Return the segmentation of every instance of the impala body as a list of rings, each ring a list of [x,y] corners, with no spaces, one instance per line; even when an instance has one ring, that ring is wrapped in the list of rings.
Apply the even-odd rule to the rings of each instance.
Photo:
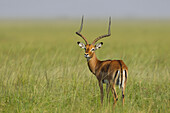
[[[111,34],[110,32],[111,18],[109,18],[109,23],[108,34],[100,36],[93,41],[92,44],[89,44],[86,38],[81,34],[80,33],[82,29],[83,25],[83,18],[82,16],[82,20],[80,29],[76,34],[83,38],[86,43],[87,44],[80,43],[82,42],[77,42],[77,43],[81,48],[85,49],[85,53],[84,56],[87,60],[88,65],[89,69],[96,77],[98,81],[100,89],[101,95],[101,104],[103,104],[103,83],[106,83],[107,98],[110,90],[111,89],[113,94],[114,100],[114,106],[118,99],[118,98],[115,87],[116,84],[120,86],[119,87],[122,91],[122,95],[123,105],[124,103],[124,94],[127,80],[128,74],[128,68],[122,60],[109,60],[101,61],[97,59],[95,52],[98,49],[103,45],[103,42],[101,42],[95,45],[96,42],[102,38],[110,36]]]

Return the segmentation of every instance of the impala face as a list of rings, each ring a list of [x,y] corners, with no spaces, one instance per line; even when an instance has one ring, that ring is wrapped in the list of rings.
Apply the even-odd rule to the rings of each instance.
[[[84,57],[88,59],[92,58],[95,50],[99,49],[103,44],[103,42],[101,42],[95,45],[95,46],[92,44],[86,44],[86,45],[80,42],[78,42],[76,43],[80,46],[78,47],[85,49],[85,52]]]

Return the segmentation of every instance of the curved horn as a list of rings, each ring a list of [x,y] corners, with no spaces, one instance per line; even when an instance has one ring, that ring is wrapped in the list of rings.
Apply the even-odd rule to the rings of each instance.
[[[83,20],[84,16],[82,16],[81,26],[80,27],[79,31],[76,32],[76,34],[83,38],[86,43],[87,45],[88,43],[88,42],[86,38],[81,34],[80,33],[83,27]]]
[[[111,21],[111,17],[109,17],[109,21],[108,34],[97,37],[92,43],[93,45],[99,40],[105,37],[107,37],[111,35],[110,31]]]

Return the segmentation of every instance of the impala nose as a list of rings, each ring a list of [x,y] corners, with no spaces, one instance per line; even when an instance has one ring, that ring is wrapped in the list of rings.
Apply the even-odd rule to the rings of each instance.
[[[88,53],[85,53],[84,56],[85,57],[87,58],[88,57]]]

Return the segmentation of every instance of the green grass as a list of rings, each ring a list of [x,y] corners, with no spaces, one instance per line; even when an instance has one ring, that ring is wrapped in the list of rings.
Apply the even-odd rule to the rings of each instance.
[[[170,21],[122,21],[112,20],[111,37],[103,39],[104,44],[101,49],[96,51],[97,56],[100,60],[111,59],[123,59],[129,69],[129,73],[125,95],[125,105],[122,109],[121,95],[121,91],[117,88],[119,100],[115,108],[112,107],[113,99],[110,92],[111,99],[109,104],[106,98],[106,92],[105,95],[103,108],[100,104],[100,92],[97,79],[88,69],[86,60],[84,57],[84,50],[80,49],[77,44],[77,41],[84,41],[74,33],[79,29],[80,20],[68,21],[61,20],[45,21],[30,21],[24,20],[22,21],[0,21],[0,112],[30,112],[59,112],[80,113],[103,112],[101,113],[118,112],[136,113],[140,112],[145,113],[149,112],[156,113],[165,113],[170,112],[170,32]],[[93,41],[94,38],[107,32],[107,24],[105,20],[98,21],[85,21],[82,33],[86,36],[89,41]]]

